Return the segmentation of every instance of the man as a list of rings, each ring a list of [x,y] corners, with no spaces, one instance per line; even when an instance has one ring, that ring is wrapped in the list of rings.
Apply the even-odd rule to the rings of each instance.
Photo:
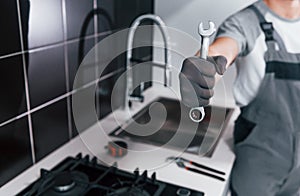
[[[241,113],[235,124],[234,137],[236,160],[233,168],[231,185],[233,195],[246,196],[289,196],[300,195],[300,83],[300,0],[261,0],[229,17],[220,27],[215,40],[209,48],[209,56],[213,56],[206,61],[197,57],[191,57],[184,61],[180,78],[181,91],[183,102],[190,107],[197,106],[190,98],[195,90],[201,107],[207,105],[213,94],[213,89],[216,79],[225,72],[226,67],[235,62],[238,72],[233,91],[237,103],[241,109]],[[184,76],[193,85],[194,89],[190,89]]]

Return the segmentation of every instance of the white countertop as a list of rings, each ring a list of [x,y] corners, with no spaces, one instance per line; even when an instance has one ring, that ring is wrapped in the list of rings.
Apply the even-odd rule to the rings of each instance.
[[[63,146],[47,156],[42,160],[19,175],[0,188],[0,195],[14,195],[19,192],[39,177],[41,168],[50,169],[58,163],[68,156],[74,156],[81,152],[84,155],[88,154],[92,156],[97,156],[100,160],[110,164],[114,162],[118,162],[118,168],[133,172],[137,167],[142,171],[147,169],[150,177],[152,172],[156,172],[157,179],[204,192],[206,196],[219,196],[227,194],[229,182],[229,177],[234,160],[234,154],[231,149],[232,143],[232,133],[234,120],[238,114],[237,109],[233,114],[211,158],[204,157],[200,157],[196,155],[188,153],[181,154],[178,151],[167,148],[159,148],[144,144],[131,142],[127,142],[130,149],[125,157],[119,158],[114,158],[107,154],[104,148],[111,139],[107,135],[118,126],[113,115],[121,116],[124,120],[128,119],[128,115],[126,115],[120,110],[108,116]],[[188,171],[178,167],[175,163],[165,162],[166,158],[170,156],[178,156],[178,155],[213,168],[226,172],[226,182],[222,182],[215,179]],[[152,88],[145,92],[145,99],[144,103],[133,103],[133,108],[130,113],[134,114],[147,104],[154,100],[158,95],[164,97],[172,97],[169,93],[162,89],[158,88]],[[102,129],[98,127],[101,125]]]

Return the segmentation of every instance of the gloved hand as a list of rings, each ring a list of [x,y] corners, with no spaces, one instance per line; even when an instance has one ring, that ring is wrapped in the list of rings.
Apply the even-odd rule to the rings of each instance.
[[[194,107],[205,106],[209,104],[210,99],[214,93],[213,88],[215,85],[215,79],[216,73],[222,75],[226,70],[227,59],[223,56],[216,56],[212,57],[207,57],[207,61],[198,57],[190,57],[184,60],[181,71],[180,76],[180,89],[183,103],[189,107]]]

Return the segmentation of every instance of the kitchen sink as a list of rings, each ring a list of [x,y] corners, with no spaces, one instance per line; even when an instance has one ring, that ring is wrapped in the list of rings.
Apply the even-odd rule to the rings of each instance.
[[[224,130],[232,114],[233,110],[232,108],[228,108],[216,106],[209,106],[205,107],[205,117],[202,122],[196,123],[189,119],[189,108],[187,107],[179,101],[174,99],[160,97],[149,104],[142,109],[130,120],[110,133],[111,136],[122,138],[122,139],[145,143],[158,146],[181,150],[187,152],[204,156],[211,157]]]

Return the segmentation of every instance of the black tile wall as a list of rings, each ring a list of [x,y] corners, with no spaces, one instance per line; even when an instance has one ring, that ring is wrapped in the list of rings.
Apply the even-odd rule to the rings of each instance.
[[[86,39],[74,42],[67,45],[68,50],[68,54],[69,84],[71,90],[73,90],[74,80],[79,66],[83,66],[85,68],[81,69],[84,77],[79,78],[81,86],[88,83],[100,77],[96,74],[100,75],[100,70],[102,70],[101,75],[102,77],[109,73],[123,69],[124,71],[124,61],[121,62],[120,56],[115,57],[112,61],[105,58],[105,57],[109,50],[113,51],[114,44],[112,43],[110,49],[104,48],[105,51],[98,51],[98,60],[96,60],[95,53],[96,50],[95,47],[103,39],[110,34],[105,35],[101,35],[97,37],[87,38]],[[89,52],[89,59],[81,59],[80,56],[85,57]],[[83,47],[79,50],[80,45]],[[101,46],[100,49],[103,49],[103,46]],[[97,71],[98,68],[98,73]]]
[[[11,1],[5,0],[7,1],[0,1],[1,12],[0,13],[0,24],[1,28],[0,45],[0,56],[12,53],[21,51],[20,37],[17,10],[17,2],[15,1]]]
[[[76,124],[75,121],[74,117],[72,114],[73,136],[73,137],[77,135],[79,134],[77,133],[82,133],[85,129],[89,128],[89,127],[97,122],[97,116],[96,116],[87,109],[86,104],[86,100],[82,100],[80,104],[81,105],[76,105],[77,111],[80,111],[80,119],[76,119]],[[86,97],[87,94],[90,95],[95,93],[95,86],[93,85],[91,86],[80,90],[76,92],[73,96],[82,97]],[[73,114],[73,108],[71,108],[72,112]],[[95,104],[95,110],[96,108],[96,101]],[[72,105],[73,103],[71,99]]]
[[[35,141],[36,159],[39,160],[69,140],[69,136],[67,106],[67,100],[63,99],[42,109],[35,112],[31,115],[32,120],[33,134]]]
[[[95,110],[97,114],[96,118],[93,114],[86,110],[85,102],[82,102],[78,107],[82,117],[78,122],[80,127],[76,127],[76,125],[72,117],[73,133],[72,131],[73,137],[84,131],[87,128],[96,123],[96,119],[101,119],[108,115],[112,110],[112,109],[117,107],[121,105],[123,100],[122,96],[116,96],[112,98],[112,89],[115,88],[119,92],[124,93],[123,90],[125,89],[124,82],[120,82],[119,86],[114,86],[116,82],[119,78],[122,73],[118,72],[119,73],[113,74],[105,79],[100,81],[95,90],[95,85],[76,92],[75,96],[85,96],[86,93],[93,93],[95,100]],[[110,100],[113,99],[113,102]]]
[[[66,93],[66,84],[65,69],[64,54],[64,50],[63,46],[61,46],[39,51],[30,53],[28,63],[29,64],[28,69],[28,73],[29,91],[31,107],[33,108]]]
[[[82,0],[66,0],[66,9],[67,29],[67,37],[68,39],[77,38],[79,37],[82,27],[85,21],[87,22],[87,27],[85,35],[87,36],[93,34],[94,32],[94,21],[92,17],[89,21],[89,19],[86,20],[88,13],[92,11],[93,9],[93,0],[87,0],[83,3],[82,4]]]
[[[1,174],[0,181],[0,186],[2,186],[5,182],[14,177],[27,168],[32,164],[32,159],[30,145],[30,140],[28,126],[28,120],[26,116],[20,119],[13,122],[0,127],[0,150],[1,154],[0,159],[0,170]]]
[[[95,39],[93,36],[92,38],[82,39],[84,40],[74,42],[67,45],[68,55],[68,59],[69,79],[69,85],[70,89],[68,90],[73,90],[73,84],[78,68],[80,65],[83,59],[82,58],[94,47],[95,43]],[[80,43],[82,45],[82,49],[80,51],[79,48]],[[95,73],[94,70],[93,73]],[[94,68],[93,66],[92,69]]]
[[[25,92],[25,86],[24,77],[22,55],[19,55],[11,57],[0,59],[0,89],[1,93],[0,100],[0,123],[10,119],[26,111]]]
[[[60,42],[63,41],[63,25],[62,4],[62,0],[42,0],[44,1],[36,0],[30,0],[29,28],[28,41],[28,48],[34,48]],[[21,12],[26,12],[26,10],[21,10]]]
[[[123,99],[119,96],[111,97],[113,88],[117,88],[114,90],[118,92],[123,92],[123,89],[125,89],[124,83],[119,83],[119,85],[114,86],[122,73],[118,73],[114,75],[113,75],[105,80],[99,82],[98,87],[96,93],[97,93],[97,97],[99,101],[96,103],[99,103],[98,118],[101,119],[108,115],[112,110],[114,108],[122,104]],[[113,99],[113,102],[110,100]]]
[[[137,16],[144,14],[151,13],[153,12],[153,7],[154,5],[152,0],[142,0],[144,1],[138,0],[132,0],[120,1],[116,0],[115,3],[115,7],[114,5],[115,11],[119,14],[115,14],[116,18],[115,17],[116,26],[119,28],[128,28]],[[120,13],[120,10],[124,10],[122,11]]]
[[[103,32],[107,31],[114,30],[117,28],[115,24],[115,13],[114,4],[111,3],[111,0],[97,0],[98,4],[98,8],[102,11],[99,12],[101,13],[97,15],[98,17],[98,32]]]
[[[79,61],[100,41],[116,30],[129,27],[134,18],[141,14],[153,12],[153,0],[130,0],[124,1],[116,0],[0,0],[0,88],[1,92],[0,101],[0,149],[1,153],[0,164],[0,186],[43,158],[73,138],[77,133],[72,113],[72,94],[77,93],[86,93],[93,87],[86,87],[80,91],[73,89],[73,81],[78,68]],[[105,77],[99,82],[95,91],[95,105],[97,113],[99,120],[111,112],[111,91],[115,83],[124,70],[125,66],[125,55],[122,54],[111,61],[101,77]],[[117,89],[120,94],[113,103],[118,107],[122,104],[124,92],[124,84]],[[94,123],[88,114],[81,119],[84,124],[83,129],[87,128]],[[98,63],[102,66],[106,66],[105,55],[111,50],[104,50]],[[152,56],[150,49],[145,52],[135,51],[138,57]],[[78,55],[79,46],[85,39],[81,59]],[[118,47],[119,39],[112,43],[112,47]],[[93,66],[87,73],[96,73]],[[81,106],[84,114],[84,102]],[[82,31],[85,26],[87,31]]]

